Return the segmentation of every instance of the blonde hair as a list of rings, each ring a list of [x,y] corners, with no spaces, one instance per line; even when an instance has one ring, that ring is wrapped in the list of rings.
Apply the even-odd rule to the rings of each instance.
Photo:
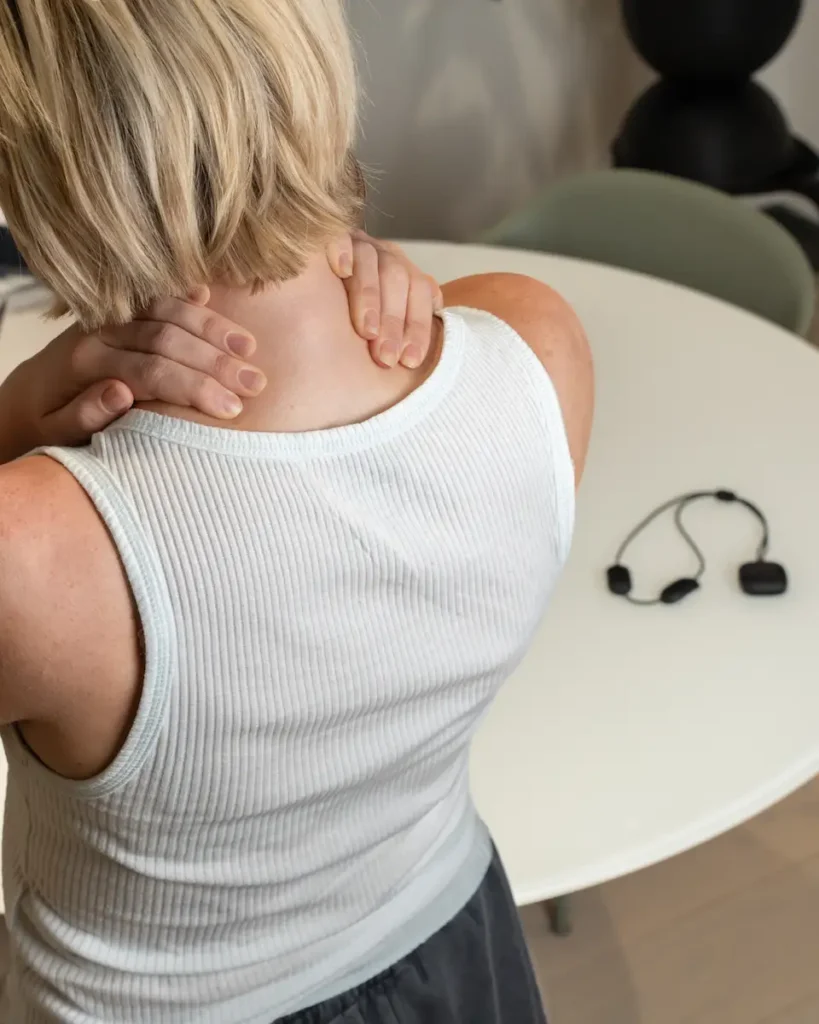
[[[291,278],[302,270],[309,255],[354,222],[362,197],[362,178],[352,154],[356,112],[355,68],[340,0],[16,0],[0,0],[0,203],[14,237],[32,272],[47,283],[86,327],[127,320],[151,302],[217,279],[257,287]]]

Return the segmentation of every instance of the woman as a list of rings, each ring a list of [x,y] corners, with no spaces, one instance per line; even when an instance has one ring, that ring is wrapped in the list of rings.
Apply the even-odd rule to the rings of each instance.
[[[207,309],[208,288],[198,288],[184,299],[163,298],[125,324],[109,324],[89,334],[73,323],[33,358],[18,366],[0,386],[0,465],[24,455],[39,445],[80,445],[124,414],[137,401],[163,400],[176,406],[192,408],[217,420],[237,417],[248,391],[239,375],[255,369],[250,361],[257,344],[245,329]],[[433,313],[442,307],[442,295],[436,282],[413,265],[394,243],[380,242],[359,231],[332,240],[327,251],[329,265],[347,287],[352,322],[378,366],[395,366],[394,353],[399,352],[398,365],[408,365],[427,356]],[[235,353],[238,338],[242,357]]]
[[[500,861],[468,795],[468,744],[492,697],[526,649],[569,549],[575,477],[581,473],[591,417],[591,376],[584,334],[564,303],[537,281],[505,275],[466,279],[443,288],[448,310],[405,364],[386,373],[355,340],[344,287],[328,268],[324,247],[354,224],[361,198],[352,157],[355,93],[349,42],[337,0],[20,0],[15,14],[0,7],[0,201],[25,260],[89,330],[131,319],[134,311],[205,286],[209,315],[229,319],[257,341],[254,360],[268,383],[230,422],[162,400],[145,402],[82,449],[53,448],[0,469],[0,717],[10,766],[3,862],[12,953],[2,1017],[18,1022],[209,1021],[231,1024],[369,1022],[540,1022],[544,1016]]]

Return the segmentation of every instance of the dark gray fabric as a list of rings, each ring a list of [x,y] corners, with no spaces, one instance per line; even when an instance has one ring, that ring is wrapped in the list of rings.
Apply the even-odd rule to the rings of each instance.
[[[273,1024],[547,1024],[515,904],[497,852],[477,893],[453,920],[409,956],[364,985],[320,1005],[279,1020]]]

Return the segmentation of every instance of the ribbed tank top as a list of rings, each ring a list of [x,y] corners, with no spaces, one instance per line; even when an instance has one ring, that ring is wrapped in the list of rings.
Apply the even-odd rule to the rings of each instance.
[[[0,1017],[15,1024],[172,1024],[264,1024],[345,991],[404,957],[452,918],[476,890],[491,859],[491,841],[471,802],[468,781],[469,742],[498,689],[526,652],[568,551],[573,519],[573,471],[555,390],[536,356],[513,330],[484,311],[448,310],[441,359],[429,378],[401,403],[361,424],[298,434],[261,434],[208,427],[143,411],[132,412],[82,449],[49,449],[88,492],[121,555],[144,632],[145,668],[141,699],[130,734],[112,765],[89,782],[64,781],[29,753],[15,728],[3,730],[9,765],[3,875],[13,954]]]

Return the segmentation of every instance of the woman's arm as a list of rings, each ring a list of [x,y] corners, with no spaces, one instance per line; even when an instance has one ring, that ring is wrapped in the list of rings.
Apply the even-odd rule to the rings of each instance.
[[[251,367],[255,341],[245,330],[206,308],[209,291],[205,287],[184,299],[169,299],[157,304],[131,323],[86,335],[74,324],[33,357],[17,367],[0,386],[0,463],[11,461],[40,445],[79,445],[127,411],[135,402],[157,400],[196,409],[215,418],[230,420],[240,411],[242,399],[256,393],[242,385],[241,370]],[[330,246],[327,257],[339,277],[345,279],[350,300],[352,320],[362,338],[368,342],[373,358],[383,366],[420,365],[428,351],[433,310],[442,304],[437,284],[410,263],[398,248],[357,233]]]
[[[522,275],[503,273],[470,276],[443,285],[443,295],[447,306],[461,305],[486,310],[510,325],[532,349],[551,378],[561,407],[577,483],[581,480],[590,439],[594,408],[594,377],[591,353],[586,333],[574,311],[558,293],[544,283]]]

